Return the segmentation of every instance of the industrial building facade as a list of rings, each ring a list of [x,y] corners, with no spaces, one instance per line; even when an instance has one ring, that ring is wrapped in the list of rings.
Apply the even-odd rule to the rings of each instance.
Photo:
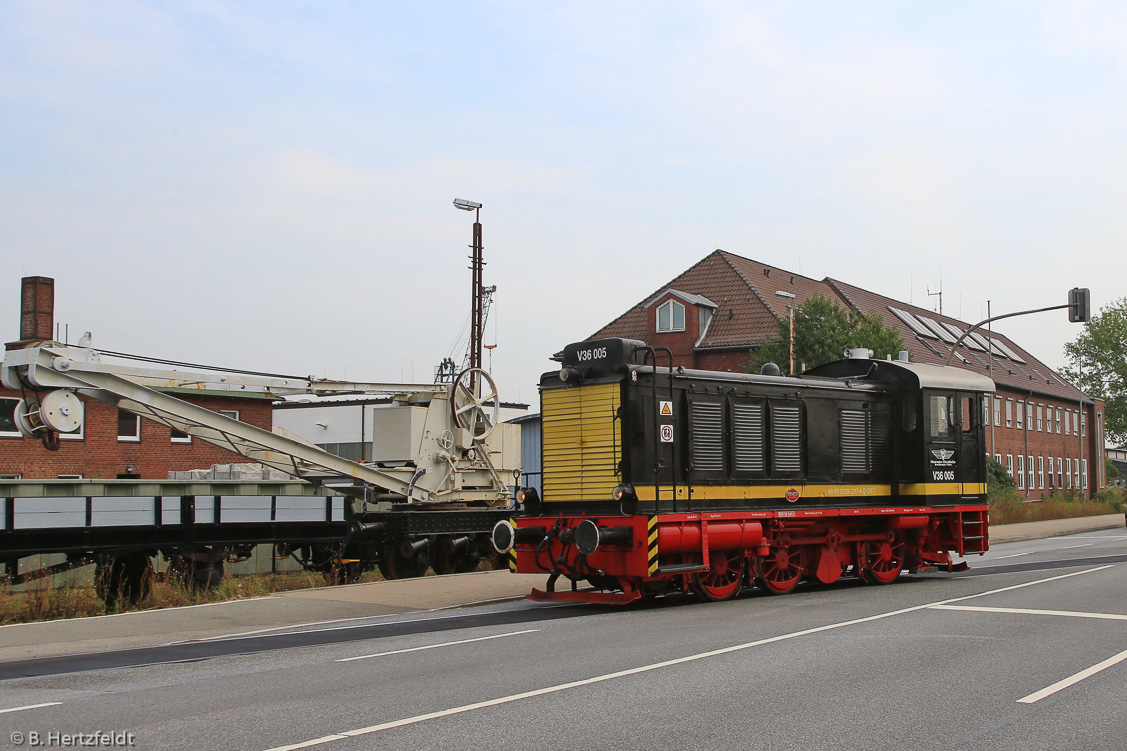
[[[1086,497],[1105,487],[1103,402],[1085,395],[1071,383],[1005,336],[980,330],[965,338],[952,355],[952,346],[970,326],[964,322],[829,278],[819,281],[717,249],[594,334],[592,338],[621,337],[644,341],[651,346],[670,348],[676,366],[736,372],[748,371],[754,348],[777,338],[777,321],[788,316],[788,307],[796,307],[817,294],[864,314],[878,313],[887,325],[899,330],[912,362],[942,364],[951,356],[952,365],[993,378],[998,392],[982,402],[989,454],[1007,468],[1020,490],[1028,499],[1040,499],[1057,490]],[[898,353],[875,353],[874,357],[894,356]]]

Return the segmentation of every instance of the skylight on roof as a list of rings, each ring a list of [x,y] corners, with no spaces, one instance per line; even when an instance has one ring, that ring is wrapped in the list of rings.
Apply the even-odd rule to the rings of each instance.
[[[964,337],[961,345],[974,349],[985,351],[984,347],[974,340],[973,335]],[[965,331],[958,327],[946,322],[941,322],[942,325],[956,337],[956,340],[964,335]]]
[[[1025,360],[1019,356],[1010,348],[1001,341],[997,339],[991,338],[990,340],[993,345],[999,349],[1010,359],[1019,363],[1025,363]]]
[[[911,314],[903,310],[888,305],[890,310],[918,335],[930,338],[937,338],[935,334],[932,332]]]
[[[956,341],[956,337],[952,336],[950,332],[945,329],[936,321],[930,318],[923,316],[917,316],[917,318],[936,334],[942,341],[952,344]]]

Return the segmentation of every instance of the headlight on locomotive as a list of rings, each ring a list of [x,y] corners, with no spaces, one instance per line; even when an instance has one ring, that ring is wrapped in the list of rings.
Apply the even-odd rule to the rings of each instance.
[[[612,500],[619,503],[620,512],[625,515],[632,515],[637,512],[638,499],[633,485],[629,484],[624,484],[616,486],[612,491],[611,496]]]

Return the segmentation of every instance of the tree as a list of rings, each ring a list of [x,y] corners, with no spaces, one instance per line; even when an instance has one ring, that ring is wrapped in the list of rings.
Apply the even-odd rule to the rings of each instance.
[[[1105,400],[1105,431],[1109,439],[1117,443],[1127,442],[1127,298],[1122,298],[1104,307],[1085,325],[1084,329],[1074,342],[1066,344],[1064,350],[1070,364],[1062,372],[1089,395]]]
[[[795,372],[840,359],[847,348],[872,348],[875,358],[897,353],[906,347],[897,329],[886,325],[878,313],[864,315],[852,309],[847,311],[825,296],[816,294],[797,307],[794,314],[795,336]],[[757,371],[764,362],[777,363],[784,374],[789,372],[789,318],[785,317],[778,320],[778,340],[765,343],[751,353],[751,371]]]

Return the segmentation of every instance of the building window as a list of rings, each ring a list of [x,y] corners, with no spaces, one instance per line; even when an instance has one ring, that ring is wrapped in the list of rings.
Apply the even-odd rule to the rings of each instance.
[[[1061,435],[1062,431],[1062,409],[1058,407],[1056,410],[1056,433]]]
[[[1034,457],[1030,455],[1026,457],[1027,461],[1027,486],[1029,490],[1034,490],[1036,486],[1035,483],[1035,472]]]
[[[1082,413],[1080,419],[1080,433],[1082,437],[1086,437],[1087,433],[1086,428],[1086,413]]]
[[[1055,478],[1054,463],[1054,458],[1050,455],[1047,459],[1047,489],[1051,491],[1053,490],[1055,486],[1054,482]]]
[[[675,300],[670,300],[658,307],[657,316],[657,331],[662,332],[683,331],[685,328],[685,306]]]
[[[1064,458],[1064,481],[1063,488],[1067,490],[1072,490],[1071,460],[1068,458]]]
[[[1024,455],[1017,455],[1017,471],[1016,476],[1017,488],[1020,490],[1024,490],[1026,481],[1025,474],[1025,459]]]
[[[1032,402],[1026,402],[1026,424],[1028,430],[1032,430],[1034,423],[1034,406]]]
[[[1025,405],[1024,401],[1017,401],[1016,422],[1016,427],[1019,429],[1024,429],[1024,415]]]
[[[1062,468],[1063,461],[1061,457],[1057,457],[1056,461],[1057,475],[1057,488],[1063,488],[1063,466]]]
[[[1085,490],[1088,488],[1088,470],[1087,468],[1088,460],[1084,458],[1081,462],[1081,474],[1083,486]]]
[[[79,480],[83,479],[83,474],[59,474],[56,479],[65,480]]]
[[[0,480],[18,480],[22,479],[22,473],[0,473]]]
[[[994,460],[999,464],[1003,463],[1002,462],[1002,455],[999,453],[994,455]]]
[[[1000,397],[994,397],[994,426],[1001,426],[1001,406],[1002,402]]]
[[[1037,408],[1037,431],[1043,431],[1043,425],[1044,405],[1038,403]]]
[[[1080,478],[1080,464],[1079,459],[1073,458],[1073,472],[1074,476],[1073,487],[1079,489],[1081,481]]]
[[[171,442],[174,443],[186,444],[191,443],[192,437],[188,433],[172,428],[171,431]]]
[[[1037,456],[1038,478],[1038,489],[1043,490],[1045,489],[1044,460],[1043,456]]]
[[[1064,413],[1064,435],[1071,435],[1071,416],[1072,410],[1066,409]]]
[[[989,405],[990,399],[988,396],[984,396],[982,400],[982,423],[984,426],[989,425],[990,419],[989,412],[990,408]],[[989,457],[988,452],[987,455]]]
[[[0,437],[21,437],[15,421],[15,410],[20,400],[13,398],[0,398]]]
[[[225,416],[235,420],[240,420],[240,412],[237,410],[232,410],[224,409],[222,410],[218,410],[218,413]]]
[[[139,441],[141,433],[140,428],[140,416],[119,408],[118,413],[118,441]]]
[[[1005,417],[1006,427],[1009,428],[1013,427],[1013,416],[1014,400],[1011,398],[1007,398],[1005,406]]]
[[[1006,454],[1006,465],[1008,473],[1011,477],[1014,477],[1014,460],[1012,454]]]
[[[1073,428],[1073,434],[1080,435],[1080,411],[1078,410],[1072,412]]]

